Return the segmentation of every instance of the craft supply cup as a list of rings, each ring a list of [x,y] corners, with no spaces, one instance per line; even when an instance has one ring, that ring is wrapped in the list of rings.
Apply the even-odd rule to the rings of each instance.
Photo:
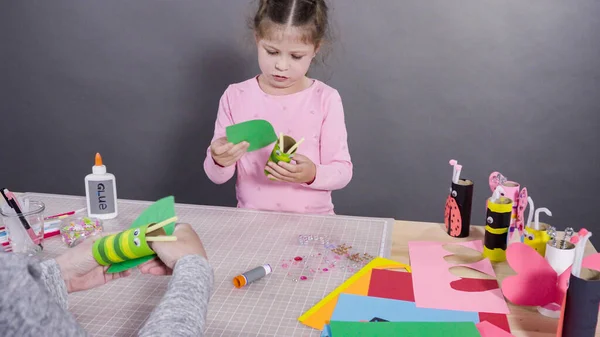
[[[575,245],[569,242],[565,242],[565,249],[558,248],[562,245],[563,240],[556,240],[556,247],[551,244],[551,241],[548,241],[546,248],[545,257],[548,262],[552,268],[556,271],[558,275],[562,274],[563,272],[573,264],[575,256]]]
[[[29,200],[28,204],[29,206],[27,212],[23,212],[22,214],[18,214],[12,210],[9,211],[4,208],[0,208],[0,214],[3,224],[6,229],[11,248],[14,253],[21,253],[32,256],[38,253],[42,250],[41,244],[44,237],[44,217],[45,205],[42,201]],[[32,239],[26,230],[23,224],[23,219],[25,219],[33,231],[35,239]]]
[[[268,162],[272,162],[277,163],[281,161],[288,163],[291,163],[292,155],[297,152],[297,148],[289,154],[286,153],[290,148],[296,144],[296,141],[291,137],[287,136],[283,136],[283,150],[281,149],[279,144],[279,140],[277,140],[271,153],[268,159],[267,164],[268,166]],[[265,176],[271,174],[265,169]]]

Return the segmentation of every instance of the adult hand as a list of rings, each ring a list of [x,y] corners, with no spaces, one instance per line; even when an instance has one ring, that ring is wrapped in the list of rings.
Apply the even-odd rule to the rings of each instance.
[[[103,234],[90,237],[85,240],[76,246],[70,249],[55,259],[60,268],[68,293],[91,289],[105,284],[110,281],[123,277],[129,276],[132,272],[128,271],[117,273],[106,274],[106,270],[110,267],[99,265],[93,256],[92,251],[93,243],[105,236],[111,235],[116,233],[103,233]]]
[[[250,143],[244,141],[234,145],[233,143],[228,142],[226,137],[222,137],[217,139],[211,144],[210,148],[212,157],[215,162],[220,165],[224,167],[230,166],[234,164],[246,153]]]
[[[207,254],[199,237],[192,227],[188,224],[178,224],[175,228],[173,235],[177,237],[177,241],[171,242],[164,242],[158,241],[150,243],[151,248],[156,252],[157,257],[138,266],[139,270],[144,274],[161,275],[171,275],[176,262],[181,258],[188,255],[200,255],[207,258]]]
[[[268,177],[273,180],[297,183],[310,183],[314,181],[316,174],[316,165],[306,156],[300,154],[296,154],[292,156],[295,164],[283,162],[276,163],[269,161],[265,169],[270,173]]]

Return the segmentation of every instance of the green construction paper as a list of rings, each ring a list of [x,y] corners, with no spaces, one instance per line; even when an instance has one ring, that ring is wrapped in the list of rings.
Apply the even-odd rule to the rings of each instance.
[[[152,223],[158,223],[162,221],[176,216],[175,209],[175,204],[173,195],[159,200],[144,210],[132,224],[130,228],[140,227]],[[107,273],[115,273],[124,271],[135,267],[143,263],[152,259],[157,254],[153,254],[148,256],[126,261],[112,265],[108,268]],[[167,225],[163,228],[167,235],[172,235],[175,228],[175,222]]]
[[[359,322],[331,321],[330,324],[331,337],[387,337],[391,336],[414,337],[481,337],[481,335],[473,322]]]
[[[278,137],[275,132],[273,126],[266,120],[257,119],[243,122],[226,127],[226,134],[228,142],[236,144],[246,140],[249,144],[247,151],[250,152],[263,148],[276,141]]]

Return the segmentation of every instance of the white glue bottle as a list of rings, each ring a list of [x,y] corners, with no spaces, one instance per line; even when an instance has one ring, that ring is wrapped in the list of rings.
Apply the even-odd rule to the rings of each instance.
[[[106,166],[102,164],[102,159],[99,153],[97,153],[95,159],[95,164],[92,169],[92,174],[87,175],[85,178],[85,183],[87,207],[89,217],[93,217],[101,219],[112,219],[116,217],[118,213],[117,204],[116,180],[113,174],[107,173]]]

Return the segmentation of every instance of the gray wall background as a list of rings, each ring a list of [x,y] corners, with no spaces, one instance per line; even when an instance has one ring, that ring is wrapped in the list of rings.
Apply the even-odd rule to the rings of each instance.
[[[494,169],[527,187],[537,207],[549,207],[554,217],[541,219],[562,229],[567,225],[599,232],[592,242],[600,243],[600,226],[597,219],[600,153],[600,2],[596,0],[561,1],[557,0],[454,0],[383,0],[361,1],[339,0],[331,2],[335,40],[326,66],[317,66],[312,74],[339,90],[344,100],[351,153],[355,167],[354,179],[345,189],[333,193],[337,213],[439,222],[443,220],[443,208],[452,172],[447,160],[455,158],[464,166],[462,176],[475,180],[474,223],[484,223],[484,200],[490,195],[487,178]],[[152,200],[174,193],[178,202],[235,206],[234,181],[217,187],[207,179],[201,166],[211,137],[219,98],[228,84],[246,79],[258,73],[255,51],[246,21],[253,8],[251,1],[193,0],[0,1],[0,122],[3,134],[0,155],[0,184],[15,190],[84,195],[83,177],[91,171],[95,152],[100,151],[110,172],[116,174],[119,198]]]

